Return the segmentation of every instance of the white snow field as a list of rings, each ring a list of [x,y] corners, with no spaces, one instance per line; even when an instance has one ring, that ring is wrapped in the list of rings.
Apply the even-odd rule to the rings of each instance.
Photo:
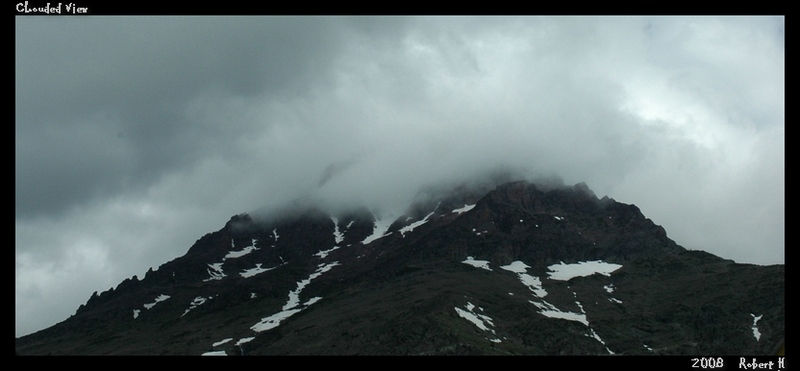
[[[476,306],[469,302],[467,302],[465,309],[454,307],[459,316],[466,319],[476,325],[480,329],[493,335],[495,335],[495,330],[489,327],[494,327],[492,318],[486,315],[477,313],[475,312]],[[489,338],[490,341],[498,343],[502,341],[495,337],[493,338]],[[478,307],[478,308],[482,313],[483,308]]]
[[[516,273],[521,283],[530,289],[536,299],[528,301],[539,309],[539,313],[549,318],[560,319],[578,322],[588,327],[589,332],[585,335],[593,338],[605,346],[605,343],[591,326],[582,305],[574,291],[572,295],[576,297],[575,302],[581,312],[565,311],[542,299],[548,295],[540,278],[527,273],[528,265],[521,261],[515,261],[508,265],[500,266],[501,269]],[[599,274],[607,276],[623,266],[616,264],[608,263],[601,261],[589,261],[570,264],[561,263],[548,266],[548,279],[566,281],[572,278]],[[480,329],[488,329],[486,323],[491,324],[490,318],[482,316],[468,310],[456,308],[461,316],[476,324]],[[488,261],[478,260],[471,256],[461,262],[475,267],[491,271]],[[608,284],[603,287],[609,294],[613,292],[613,284]],[[611,302],[622,303],[614,298],[609,298]],[[606,348],[609,354],[614,354],[607,346]],[[554,217],[558,220],[563,220],[563,217]]]

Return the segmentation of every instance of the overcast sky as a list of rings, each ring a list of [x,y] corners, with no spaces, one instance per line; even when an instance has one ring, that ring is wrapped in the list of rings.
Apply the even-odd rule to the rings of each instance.
[[[16,17],[15,222],[16,336],[40,330],[67,318],[96,291],[101,292],[186,253],[200,236],[221,229],[231,216],[310,195],[386,208],[406,203],[420,185],[472,176],[501,165],[519,168],[533,174],[556,174],[569,185],[584,181],[596,194],[637,206],[679,244],[745,263],[768,264],[785,263],[785,42],[783,17],[192,17]],[[332,167],[340,170],[320,187],[321,176]]]

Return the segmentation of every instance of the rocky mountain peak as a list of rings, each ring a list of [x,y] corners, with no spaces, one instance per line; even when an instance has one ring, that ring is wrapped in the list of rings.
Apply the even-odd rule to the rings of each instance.
[[[363,207],[331,212],[305,201],[270,215],[235,214],[220,230],[201,236],[185,255],[148,271],[143,280],[134,277],[105,292],[93,294],[74,316],[46,330],[16,340],[18,354],[499,354],[563,355],[576,354],[759,354],[770,351],[784,336],[784,267],[739,264],[701,251],[688,251],[667,237],[666,230],[646,218],[638,208],[606,197],[598,199],[588,186],[516,181],[495,183],[482,181],[449,188],[425,188],[404,214],[387,219]]]

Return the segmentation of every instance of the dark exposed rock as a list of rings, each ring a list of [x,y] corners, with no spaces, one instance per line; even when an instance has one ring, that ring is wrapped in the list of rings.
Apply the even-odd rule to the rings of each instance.
[[[741,264],[701,251],[686,250],[670,239],[664,229],[645,217],[637,207],[598,197],[583,183],[571,187],[555,182],[545,185],[526,182],[507,182],[501,175],[495,181],[464,185],[453,190],[429,189],[377,239],[367,239],[376,232],[375,216],[365,208],[331,214],[307,203],[267,216],[235,215],[221,230],[201,236],[185,255],[148,271],[143,279],[130,278],[104,293],[95,293],[72,317],[50,328],[15,340],[17,354],[201,354],[214,351],[234,355],[308,354],[495,355],[677,354],[690,355],[768,354],[785,334],[785,267]],[[619,268],[607,274],[598,273],[561,280],[550,277],[556,267],[597,261]],[[486,261],[487,270],[465,263],[467,258]],[[524,262],[524,272],[509,271]]]

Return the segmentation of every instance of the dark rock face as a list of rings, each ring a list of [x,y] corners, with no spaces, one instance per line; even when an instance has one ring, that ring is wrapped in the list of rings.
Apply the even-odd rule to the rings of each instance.
[[[379,220],[365,208],[333,215],[311,207],[262,221],[245,214],[235,216],[220,230],[203,236],[183,256],[146,273],[145,277],[125,280],[114,289],[93,296],[68,319],[48,329],[15,340],[18,354],[202,354],[212,352],[230,355],[335,354],[438,355],[442,354],[557,355],[649,354],[714,355],[768,354],[785,334],[785,267],[740,264],[700,251],[688,251],[668,238],[665,230],[643,216],[638,207],[595,196],[584,183],[569,187],[510,182],[494,187],[461,187],[449,192],[430,191],[396,220]]]

